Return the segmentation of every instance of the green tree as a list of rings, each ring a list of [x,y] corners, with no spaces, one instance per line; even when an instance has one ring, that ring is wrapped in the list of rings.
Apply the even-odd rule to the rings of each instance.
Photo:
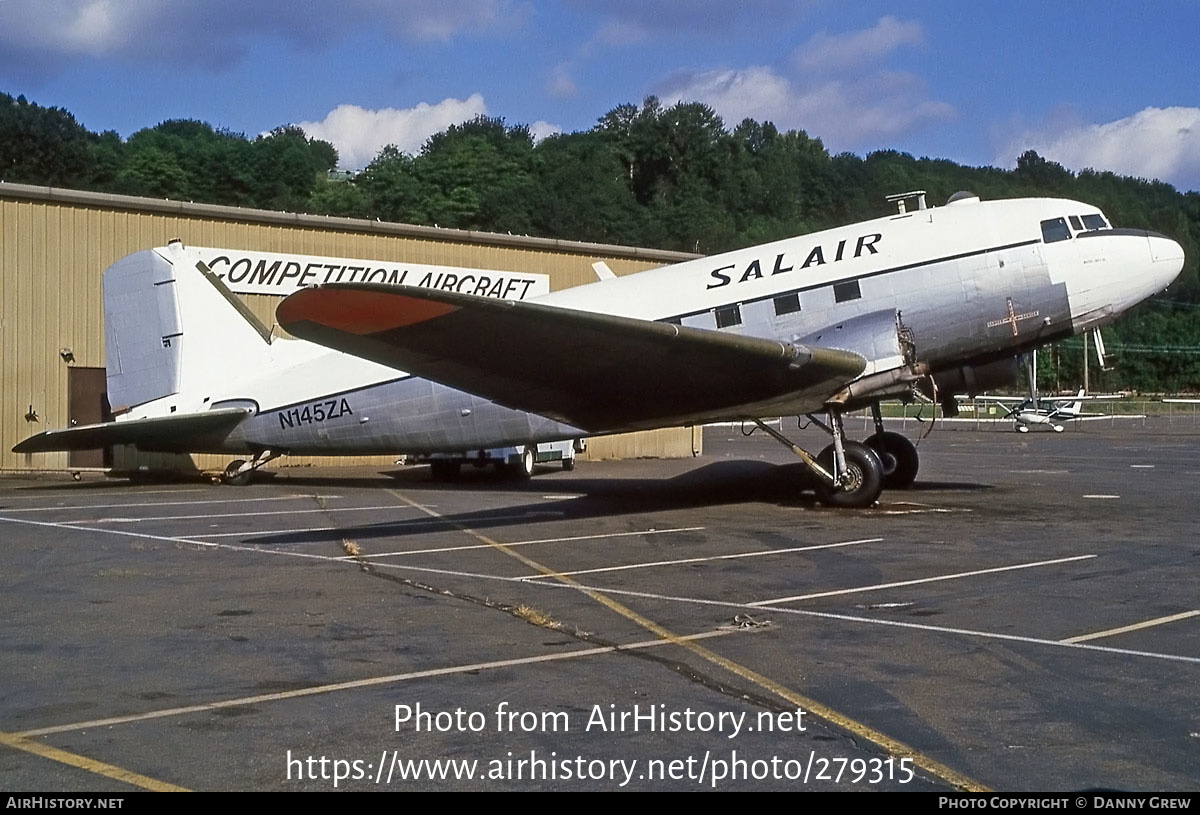
[[[356,179],[357,186],[363,191],[368,203],[368,213],[384,220],[396,222],[425,223],[424,219],[426,192],[416,172],[414,157],[402,152],[394,145],[387,145]]]
[[[536,145],[535,188],[530,206],[533,232],[543,236],[607,243],[618,243],[642,234],[640,224],[642,211],[626,182],[624,163],[611,144],[594,131],[553,136]]]
[[[29,102],[24,96],[13,97],[0,93],[0,181],[68,187],[86,187],[95,169],[95,159],[92,134],[80,125],[70,113],[60,108],[45,108]]]
[[[429,139],[414,163],[414,170],[425,193],[423,221],[456,228],[527,233],[532,229],[532,215],[529,203],[534,190],[534,156],[532,136],[526,126],[506,126],[502,119],[481,116],[460,125],[455,125]]]

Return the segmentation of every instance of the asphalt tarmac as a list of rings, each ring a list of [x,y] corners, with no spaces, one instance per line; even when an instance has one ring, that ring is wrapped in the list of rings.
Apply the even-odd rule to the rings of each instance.
[[[1200,523],[1200,425],[1157,418],[1076,426],[1061,434],[978,430],[969,424],[938,428],[920,443],[921,472],[913,489],[886,493],[872,510],[831,510],[817,505],[791,452],[759,433],[745,438],[738,428],[707,428],[703,455],[692,460],[582,461],[573,473],[547,467],[526,483],[467,468],[456,484],[432,482],[425,466],[392,471],[288,469],[249,487],[19,475],[0,479],[0,782],[5,790],[127,792],[142,789],[245,790],[973,790],[1200,790]],[[825,443],[810,431],[797,436],[819,450]]]

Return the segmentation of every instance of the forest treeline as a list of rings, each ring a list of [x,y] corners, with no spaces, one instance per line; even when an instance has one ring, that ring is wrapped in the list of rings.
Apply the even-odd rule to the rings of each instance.
[[[748,119],[729,127],[711,108],[695,102],[664,106],[654,97],[607,111],[590,130],[557,135],[535,142],[528,127],[483,116],[430,137],[415,156],[387,146],[358,174],[337,173],[337,149],[291,125],[252,138],[193,120],[170,120],[128,136],[88,131],[67,111],[0,93],[0,181],[220,204],[669,249],[710,254],[883,215],[893,211],[885,195],[924,188],[933,206],[960,190],[971,190],[985,199],[1043,195],[1081,200],[1099,206],[1115,225],[1156,230],[1179,240],[1188,257],[1184,273],[1167,293],[1136,309],[1105,332],[1108,346],[1121,360],[1113,371],[1091,376],[1094,388],[1128,388],[1145,392],[1198,390],[1200,378],[1200,192],[1181,193],[1168,184],[1089,170],[1074,173],[1030,150],[1018,157],[1015,169],[979,168],[891,151],[830,154],[818,137]],[[1079,342],[1064,344],[1040,366],[1044,386],[1071,387],[1081,379],[1082,351]]]

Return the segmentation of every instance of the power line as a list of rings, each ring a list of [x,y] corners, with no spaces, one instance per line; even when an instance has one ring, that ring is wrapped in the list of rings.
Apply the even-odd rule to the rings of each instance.
[[[1200,355],[1200,346],[1190,345],[1157,345],[1130,343],[1125,344],[1106,341],[1105,345],[1108,350],[1114,352],[1174,355]],[[1083,348],[1082,340],[1072,339],[1061,341],[1059,345],[1073,350]]]

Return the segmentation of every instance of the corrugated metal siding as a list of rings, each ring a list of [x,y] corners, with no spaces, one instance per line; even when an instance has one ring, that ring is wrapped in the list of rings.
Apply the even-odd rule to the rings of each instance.
[[[176,239],[192,245],[509,270],[550,275],[552,290],[594,281],[591,263],[602,259],[618,274],[632,273],[687,257],[677,253],[476,233],[200,205],[0,184],[0,400],[0,470],[67,470],[67,453],[20,455],[11,452],[12,445],[34,433],[67,425],[67,373],[58,350],[70,347],[77,366],[105,366],[101,272],[122,256]],[[692,456],[693,433],[685,428],[594,440],[588,453],[591,458]],[[114,468],[221,469],[227,462],[225,457],[151,455],[127,449],[114,451]],[[245,299],[266,325],[273,325],[276,298],[246,295]],[[336,458],[344,464],[391,464],[393,456]],[[332,459],[297,457],[280,460],[290,465],[329,464]],[[37,415],[37,422],[25,420],[31,408]]]

